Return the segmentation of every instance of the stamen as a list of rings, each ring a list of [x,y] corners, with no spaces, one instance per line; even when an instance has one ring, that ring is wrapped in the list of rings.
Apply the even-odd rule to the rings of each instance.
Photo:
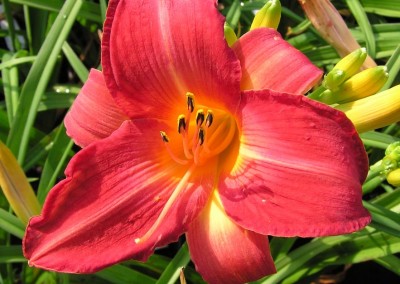
[[[196,128],[194,132],[194,133],[198,133],[199,131],[200,126],[204,123],[205,118],[204,111],[203,109],[199,109],[197,112],[196,117]],[[193,135],[192,142],[192,152],[194,153],[197,146],[198,139],[198,135]]]
[[[178,163],[182,165],[184,165],[188,164],[188,160],[181,159],[175,155],[172,151],[172,150],[169,145],[169,141],[170,141],[168,136],[167,135],[164,131],[160,131],[160,134],[164,143],[164,145],[168,153],[173,160]]]
[[[174,203],[175,202],[182,191],[187,185],[190,177],[195,167],[195,165],[193,165],[185,174],[182,178],[178,184],[170,197],[166,203],[157,219],[151,227],[141,238],[137,238],[134,240],[136,244],[143,242],[149,239],[158,228],[161,223],[164,222],[165,218],[169,212]]]
[[[186,123],[185,119],[186,119],[184,115],[179,115],[178,118],[178,133],[183,134],[181,133],[185,132],[186,128]]]
[[[183,147],[185,156],[188,159],[192,159],[193,156],[192,155],[189,150],[188,135],[187,126],[189,125],[190,113],[189,111],[188,113],[188,117],[186,117],[183,115],[179,115],[178,118],[178,134],[179,132],[182,136]]]
[[[189,92],[186,93],[187,99],[187,105],[188,111],[190,111],[192,113],[194,111],[195,107],[194,94]]]
[[[201,148],[201,146],[204,142],[205,134],[205,132],[203,128],[200,128],[198,132],[197,138],[197,142],[194,146],[193,148],[194,158],[194,164],[197,165],[198,165],[200,161],[199,160]]]
[[[198,143],[200,146],[203,145],[205,136],[205,132],[203,128],[200,128],[198,134],[199,141]]]
[[[169,138],[165,132],[164,131],[160,131],[160,134],[162,138],[163,142],[169,143],[167,142],[169,142]]]
[[[196,117],[196,124],[199,128],[202,125],[205,119],[204,111],[203,109],[199,109],[197,112]]]
[[[214,117],[212,110],[208,110],[207,113],[206,121],[205,125],[208,127],[210,127],[212,125]]]

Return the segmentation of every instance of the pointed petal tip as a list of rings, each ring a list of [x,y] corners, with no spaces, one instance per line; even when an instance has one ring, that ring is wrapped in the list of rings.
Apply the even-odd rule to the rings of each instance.
[[[191,224],[186,234],[191,256],[197,270],[207,282],[212,284],[223,283],[238,284],[256,280],[262,277],[276,272],[273,260],[270,253],[268,238],[242,228],[233,222],[226,214],[219,200],[218,194],[215,191],[213,196],[198,218]]]

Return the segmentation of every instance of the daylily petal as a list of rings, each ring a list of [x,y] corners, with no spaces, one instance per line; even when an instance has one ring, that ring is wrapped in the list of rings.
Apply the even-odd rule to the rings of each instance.
[[[271,274],[276,272],[269,248],[269,243],[267,237],[244,229],[233,222],[226,214],[216,192],[207,205],[199,216],[190,226],[186,235],[192,259],[196,266],[196,270],[200,273],[207,282],[212,284],[219,283],[223,283],[238,284],[256,280],[266,275]]]
[[[260,89],[270,89],[275,91],[293,94],[305,94],[321,77],[323,72],[311,63],[308,58],[285,41],[275,29],[259,28],[245,34],[232,46],[240,61],[243,73],[241,83],[241,90]]]
[[[82,147],[84,147],[93,142],[107,137],[121,125],[123,121],[127,120],[128,118],[117,106],[111,96],[104,82],[103,74],[99,70],[92,69],[89,74],[89,77],[79,93],[65,119],[65,124],[67,129],[67,133],[74,141],[74,142]]]
[[[179,236],[186,231],[189,224],[198,214],[207,202],[215,176],[213,167],[198,169],[193,173],[185,167],[173,162],[165,150],[158,129],[166,126],[155,120],[142,120],[138,122],[127,121],[109,137],[92,143],[77,154],[71,161],[66,171],[66,178],[50,191],[41,216],[31,219],[24,241],[24,252],[30,264],[36,267],[65,272],[82,273],[90,273],[120,261],[132,258],[144,260],[151,254],[156,246],[161,246],[177,240]],[[173,193],[176,197],[173,203],[168,205],[167,212],[163,209]],[[143,238],[150,229],[154,230],[147,240]],[[153,226],[158,219],[162,221],[156,228]],[[143,239],[139,244],[134,243],[137,238]],[[158,218],[164,214],[165,218]]]
[[[191,1],[166,1],[150,0],[134,1],[114,0],[109,3],[107,17],[104,27],[102,46],[102,62],[106,83],[116,101],[131,118],[147,117],[166,118],[170,119],[171,112],[166,110],[183,104],[186,100],[185,96],[186,92],[192,92],[197,96],[199,105],[207,102],[208,106],[225,107],[229,109],[237,109],[240,97],[239,88],[241,71],[239,63],[234,53],[228,46],[224,38],[223,24],[224,19],[217,9],[215,0]]]
[[[343,234],[361,229],[370,222],[370,215],[362,205],[362,196],[361,185],[365,178],[368,170],[368,161],[362,144],[353,126],[343,113],[303,97],[265,91],[243,93],[241,107],[241,138],[238,159],[234,165],[229,168],[224,169],[220,178],[219,189],[221,199],[227,213],[235,222],[248,229],[263,234],[279,236],[300,236],[305,237]]]

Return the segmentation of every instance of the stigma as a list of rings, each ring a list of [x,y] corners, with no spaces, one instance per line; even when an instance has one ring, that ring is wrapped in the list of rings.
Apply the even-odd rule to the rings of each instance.
[[[230,113],[217,108],[211,108],[204,105],[196,105],[195,94],[188,92],[186,95],[186,110],[184,107],[184,112],[177,117],[177,132],[181,138],[171,140],[164,131],[160,131],[161,137],[167,151],[172,159],[179,164],[185,165],[192,162],[196,165],[204,165],[207,160],[221,153],[228,148],[232,141],[237,129],[236,121]],[[174,143],[183,143],[179,147]],[[179,149],[177,152],[175,149]]]

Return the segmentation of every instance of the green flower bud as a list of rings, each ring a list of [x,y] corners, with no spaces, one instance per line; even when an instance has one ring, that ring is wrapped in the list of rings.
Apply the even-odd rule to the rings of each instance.
[[[354,75],[359,71],[367,56],[366,48],[361,48],[354,51],[343,58],[342,58],[326,76],[323,82],[323,86],[333,91],[338,89],[341,84],[346,80]]]
[[[322,83],[323,86],[328,89],[333,90],[337,89],[344,81],[346,78],[346,74],[343,70],[339,69],[334,69],[326,75]]]
[[[385,174],[398,168],[398,162],[394,159],[390,158],[392,157],[385,156],[382,160],[383,171]]]
[[[224,35],[227,42],[230,47],[237,41],[237,36],[232,28],[226,23],[224,25]]]
[[[345,103],[355,101],[375,94],[381,89],[388,79],[388,75],[386,66],[379,66],[367,69],[353,76],[342,84],[338,89],[332,91],[331,96],[321,98],[321,101],[327,104],[340,103]]]
[[[278,26],[280,21],[281,15],[281,4],[279,0],[269,0],[257,13],[255,16],[251,26],[250,29],[251,30],[258,28],[270,28],[277,29]]]
[[[400,149],[400,141],[397,141],[392,143],[386,148],[385,155],[389,155],[393,152],[395,151],[399,151]]]

